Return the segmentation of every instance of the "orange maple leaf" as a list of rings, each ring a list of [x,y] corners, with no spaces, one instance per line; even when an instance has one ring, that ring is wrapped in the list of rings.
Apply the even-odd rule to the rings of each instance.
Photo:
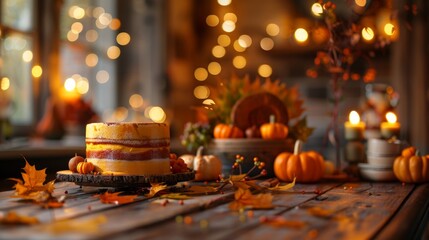
[[[266,209],[273,208],[272,202],[273,196],[269,193],[257,194],[255,195],[251,193],[249,189],[246,189],[238,188],[234,195],[235,199],[234,201],[230,203],[229,208],[234,211],[237,211],[243,208],[262,209]]]
[[[26,225],[35,224],[39,223],[39,220],[37,218],[28,216],[22,215],[19,214],[14,211],[10,211],[5,214],[4,217],[0,217],[0,224],[11,225]]]
[[[113,192],[115,193],[104,192],[106,193],[94,195],[100,198],[101,202],[105,204],[123,204],[133,202],[137,195],[126,195],[118,196],[123,192]]]
[[[22,176],[23,180],[14,178],[9,179],[17,182],[14,186],[15,190],[15,195],[12,197],[18,197],[26,199],[29,199],[37,201],[43,201],[47,199],[54,190],[54,186],[55,180],[51,181],[46,184],[44,184],[46,177],[46,168],[41,170],[36,170],[35,165],[31,165],[25,160],[26,164],[23,170]]]
[[[167,189],[167,185],[163,184],[155,183],[151,183],[151,187],[148,194],[144,195],[148,198],[150,198],[154,197],[160,192],[166,189]]]

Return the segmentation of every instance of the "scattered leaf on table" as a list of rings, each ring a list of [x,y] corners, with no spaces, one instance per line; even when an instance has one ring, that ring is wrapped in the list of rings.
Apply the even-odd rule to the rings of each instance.
[[[163,184],[155,183],[151,183],[151,187],[148,194],[144,195],[148,198],[151,198],[155,196],[156,196],[156,194],[166,189],[167,189],[167,185]]]
[[[0,218],[0,222],[1,224],[14,225],[26,225],[35,224],[39,223],[39,221],[36,217],[32,217],[23,215],[20,215],[13,211],[9,211],[11,212],[7,212],[4,216]]]
[[[133,202],[137,195],[126,195],[118,196],[123,192],[113,192],[115,193],[104,192],[103,194],[99,194],[95,195],[95,196],[100,198],[101,202],[105,204],[123,204]]]
[[[267,224],[274,227],[283,227],[294,228],[298,229],[303,227],[306,226],[306,223],[302,221],[294,220],[289,220],[283,217],[279,216],[274,216],[276,217],[264,218],[263,219],[262,223]]]
[[[159,197],[162,198],[167,199],[184,200],[189,199],[193,197],[191,197],[180,193],[167,193],[169,194],[164,194]]]
[[[45,198],[49,196],[54,190],[54,186],[55,180],[51,181],[46,184],[44,184],[46,177],[45,169],[40,170],[36,170],[35,166],[30,164],[25,160],[26,165],[23,169],[24,171],[22,175],[23,180],[14,178],[9,179],[16,182],[14,186],[15,190],[15,194],[11,197],[15,197],[33,200],[37,202],[48,200]]]
[[[55,234],[59,234],[67,232],[91,233],[96,233],[100,231],[100,225],[106,222],[107,222],[107,218],[103,215],[101,215],[85,220],[78,219],[64,220],[57,221],[47,225],[42,226],[42,230],[51,232]]]
[[[275,191],[286,191],[294,187],[295,186],[296,176],[293,181],[294,182],[289,183],[285,185],[281,185],[279,184],[276,186],[271,188],[267,188],[270,190]]]
[[[211,194],[218,193],[218,189],[212,186],[205,186],[197,185],[193,185],[189,187],[186,192],[186,195],[206,195]]]
[[[307,209],[307,211],[312,215],[318,217],[325,218],[329,218],[333,216],[333,215],[336,211],[328,209],[324,209],[319,207],[312,207]]]
[[[229,180],[233,182],[235,182],[242,181],[246,176],[246,174],[240,174],[238,175],[230,175],[230,176]]]
[[[249,191],[251,190],[239,188],[235,193],[234,195],[235,199],[234,201],[230,203],[229,208],[234,211],[237,211],[243,208],[262,209],[266,209],[273,208],[272,201],[273,197],[270,193],[258,194],[254,195]]]

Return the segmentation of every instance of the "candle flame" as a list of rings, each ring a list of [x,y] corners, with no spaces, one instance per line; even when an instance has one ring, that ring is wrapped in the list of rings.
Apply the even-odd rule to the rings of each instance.
[[[397,120],[397,116],[392,112],[387,112],[386,114],[386,118],[389,123],[395,123]]]
[[[351,111],[349,115],[349,120],[352,124],[356,124],[360,122],[360,117],[358,113],[356,112],[358,111]]]

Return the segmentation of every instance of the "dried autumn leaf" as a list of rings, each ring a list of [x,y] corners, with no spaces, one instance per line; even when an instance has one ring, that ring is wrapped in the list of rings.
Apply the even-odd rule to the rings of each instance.
[[[36,217],[32,217],[23,215],[20,215],[13,211],[9,211],[11,212],[6,213],[4,217],[0,218],[0,222],[1,224],[14,225],[28,225],[35,224],[39,223],[39,221]]]
[[[44,201],[49,197],[54,190],[54,186],[55,180],[51,181],[46,184],[44,184],[46,177],[45,169],[40,170],[36,170],[35,165],[31,165],[25,160],[26,164],[23,170],[22,176],[23,180],[14,178],[9,179],[17,182],[14,186],[15,190],[13,197],[16,197],[33,200],[37,202]]]
[[[234,201],[230,203],[229,208],[234,211],[237,211],[243,208],[262,209],[266,209],[273,208],[272,202],[273,196],[269,193],[260,194],[254,195],[251,193],[249,189],[245,189],[239,188],[235,193],[234,195],[235,199]]]
[[[206,195],[211,194],[218,193],[218,189],[214,187],[210,186],[193,185],[188,188],[186,192],[186,195]]]
[[[106,192],[105,193],[96,195],[95,196],[100,198],[101,202],[105,204],[123,204],[133,202],[137,195],[126,195],[118,196],[123,192],[116,192],[112,193]]]
[[[325,218],[329,218],[333,216],[336,211],[328,209],[324,209],[319,207],[312,207],[306,210],[312,215],[318,217]]]
[[[302,228],[306,226],[306,223],[302,221],[292,220],[285,219],[285,218],[280,216],[276,216],[276,217],[267,218],[263,218],[263,219],[262,223],[267,224],[274,227],[280,227],[295,228],[297,229]]]
[[[191,197],[180,193],[171,193],[167,194],[164,194],[159,197],[162,198],[167,199],[184,200],[189,199],[193,197]]]
[[[151,183],[151,187],[148,194],[144,195],[148,198],[151,198],[155,196],[156,196],[156,194],[166,189],[167,189],[167,185],[163,184],[153,183]]]
[[[295,186],[296,176],[293,181],[293,182],[281,186],[280,184],[276,185],[275,187],[269,188],[268,189],[272,191],[286,191],[294,187]]]
[[[103,215],[98,215],[100,216],[95,217],[85,220],[78,219],[76,220],[64,220],[53,222],[52,224],[46,225],[42,227],[42,230],[51,232],[55,234],[59,234],[68,232],[91,233],[96,233],[100,231],[100,225],[106,222],[107,222],[107,218]]]

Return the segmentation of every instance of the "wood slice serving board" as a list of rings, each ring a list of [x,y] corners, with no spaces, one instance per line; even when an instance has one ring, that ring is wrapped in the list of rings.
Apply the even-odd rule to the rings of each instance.
[[[160,175],[147,176],[139,175],[124,175],[102,174],[86,174],[74,173],[69,170],[64,170],[62,171],[58,171],[56,177],[57,181],[69,182],[73,182],[79,185],[83,186],[106,187],[123,188],[142,187],[146,187],[150,186],[150,183],[163,183],[169,185],[174,185],[179,182],[188,181],[194,180],[195,176],[195,171],[189,172],[172,174]]]

